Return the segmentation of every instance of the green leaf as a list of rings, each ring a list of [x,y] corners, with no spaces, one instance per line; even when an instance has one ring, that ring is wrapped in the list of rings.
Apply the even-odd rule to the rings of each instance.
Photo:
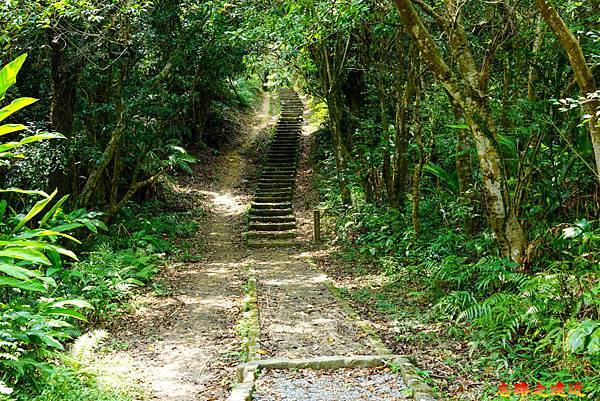
[[[86,321],[87,321],[86,317],[82,314],[72,309],[64,308],[52,308],[45,311],[44,310],[44,315],[55,315],[68,317],[72,317],[79,320]]]
[[[458,183],[457,179],[456,179],[446,172],[440,167],[430,162],[424,165],[423,170],[431,173],[446,183],[449,189],[454,193],[458,193]]]
[[[6,277],[0,276],[0,286],[3,286],[17,288],[29,291],[44,292],[46,291],[46,288],[41,281],[33,279],[29,280],[22,280],[11,277]]]
[[[42,219],[40,223],[40,227],[44,225],[47,221],[57,213],[59,209],[69,196],[68,194],[64,196],[51,208],[51,210],[46,213]]]
[[[27,214],[17,225],[14,229],[13,232],[17,231],[40,212],[41,212],[57,193],[56,189],[51,195],[46,198],[39,201],[31,208]]]
[[[47,335],[43,333],[41,333],[36,336],[43,342],[43,343],[51,347],[57,348],[61,350],[63,350],[64,349],[61,343],[53,337]]]
[[[57,133],[40,133],[40,134],[29,136],[24,138],[18,142],[9,142],[4,144],[0,144],[0,152],[4,152],[24,145],[29,143],[41,141],[51,139],[62,139],[66,138],[62,135]]]
[[[17,240],[18,241],[12,240],[14,241],[0,241],[0,246],[7,246],[7,249],[14,249],[11,247],[17,247],[17,246],[30,248],[48,251],[53,251],[63,255],[68,256],[74,260],[78,260],[77,256],[71,251],[58,246],[54,245],[44,242],[37,241]]]
[[[29,239],[38,237],[51,236],[60,236],[71,240],[77,243],[82,243],[77,239],[70,235],[52,230],[30,230],[21,234],[16,238]]]
[[[26,128],[24,125],[20,124],[6,124],[1,126],[0,127],[0,136],[20,131]]]
[[[34,264],[51,265],[50,261],[47,258],[44,254],[37,250],[29,248],[16,247],[12,248],[6,248],[0,251],[0,257],[4,257],[14,259],[23,260]]]
[[[19,193],[29,195],[37,195],[45,197],[49,197],[49,196],[46,192],[42,191],[30,190],[25,190],[17,188],[9,188],[7,189],[0,189],[0,193],[4,192]]]
[[[58,232],[71,231],[73,230],[85,226],[81,223],[67,223],[52,228],[52,230]]]
[[[51,307],[62,307],[66,305],[68,305],[75,306],[81,308],[94,309],[93,305],[88,302],[88,301],[77,299],[69,299],[71,300],[66,300],[58,301],[51,303]]]
[[[600,328],[598,329],[597,329],[591,334],[589,342],[587,348],[587,352],[590,354],[594,354],[600,352]]]
[[[454,129],[469,129],[469,126],[465,124],[460,124],[456,125],[452,124],[447,124],[446,127]]]
[[[4,66],[0,72],[0,100],[4,99],[6,93],[9,88],[16,83],[16,78],[24,62],[27,57],[27,54],[23,54],[11,62]]]
[[[2,222],[7,208],[7,201],[3,199],[1,200],[0,201],[0,222]]]
[[[0,109],[0,122],[7,118],[11,115],[25,107],[30,105],[38,101],[38,99],[26,97],[20,98],[15,100],[8,105]]]
[[[4,263],[0,262],[0,272],[18,279],[26,280],[33,277],[40,277],[41,275],[40,273],[18,266]]]
[[[585,320],[580,323],[573,329],[569,331],[568,340],[571,352],[580,352],[586,350],[586,343],[589,337],[596,329],[600,327],[600,322],[591,320]]]

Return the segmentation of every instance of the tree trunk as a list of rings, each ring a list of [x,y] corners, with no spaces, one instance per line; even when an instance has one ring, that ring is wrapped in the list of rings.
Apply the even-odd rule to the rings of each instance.
[[[473,176],[470,155],[470,151],[469,134],[468,129],[458,128],[456,130],[457,143],[455,164],[456,163],[459,197],[461,201],[468,206],[473,206],[473,195],[470,191],[473,184]],[[464,220],[465,231],[470,235],[475,234],[475,218],[471,215],[467,215]],[[457,102],[450,96],[449,97],[457,122],[460,122],[463,118],[462,112]]]
[[[330,93],[327,97],[327,101],[331,130],[334,152],[334,156],[336,160],[336,166],[341,197],[343,205],[352,205],[351,195],[346,177],[348,161],[350,156],[349,151],[345,144],[343,130],[341,120],[341,100],[338,98],[340,93]]]
[[[414,46],[411,45],[408,53],[409,59],[409,70],[407,74],[408,79],[404,79],[404,73],[402,64],[399,64],[397,71],[396,88],[396,98],[395,123],[396,134],[395,139],[395,151],[393,180],[394,196],[392,207],[399,208],[403,205],[408,171],[408,156],[407,154],[409,139],[408,121],[407,123],[409,105],[415,91],[414,66],[413,60],[416,60],[417,55]],[[402,55],[401,30],[396,33],[396,49],[398,62],[401,63]],[[406,80],[405,84],[402,83]]]
[[[553,32],[567,54],[574,72],[575,77],[580,89],[582,98],[590,94],[596,92],[597,88],[593,73],[587,64],[586,60],[578,40],[566,25],[554,7],[546,0],[534,0],[542,17]],[[588,123],[588,127],[594,151],[598,179],[600,180],[600,132],[599,119],[596,114],[600,106],[600,102],[596,99],[588,99],[584,104],[584,111],[591,116]]]
[[[92,171],[89,175],[84,187],[78,199],[79,204],[84,207],[89,205],[96,188],[105,169],[113,158],[117,150],[121,140],[125,132],[126,124],[123,111],[116,126],[112,133],[108,144],[104,151],[99,163]]]
[[[348,163],[350,158],[351,134],[350,130],[345,130],[343,124],[343,107],[340,78],[345,64],[349,42],[349,37],[344,42],[344,38],[338,37],[335,40],[335,46],[332,53],[323,43],[315,45],[311,48],[311,52],[313,59],[317,65],[321,81],[324,88],[324,96],[327,104],[337,172],[341,198],[344,205],[352,205],[351,194],[346,177]]]
[[[76,98],[76,90],[81,66],[79,62],[70,58],[65,54],[68,46],[59,33],[53,30],[48,30],[48,40],[50,51],[50,59],[52,83],[52,96],[50,114],[50,119],[53,129],[70,139],[73,129],[75,104]]]
[[[52,84],[52,92],[50,108],[50,119],[52,130],[56,131],[62,134],[67,138],[71,138],[73,128],[76,97],[76,90],[78,83],[78,79],[81,66],[79,62],[67,56],[67,50],[68,46],[59,32],[49,29],[47,33],[48,42],[50,50],[50,61]],[[57,189],[60,195],[64,195],[72,192],[71,182],[76,181],[76,177],[70,177],[68,171],[58,168],[51,172],[49,179],[49,185],[50,189]],[[67,166],[71,166],[75,164],[69,154],[69,160],[64,161]],[[69,170],[74,174],[76,169]]]
[[[450,28],[450,47],[461,72],[461,81],[460,85],[441,56],[440,52],[432,37],[426,29],[420,17],[416,12],[410,0],[395,0],[400,16],[418,48],[422,58],[436,77],[461,107],[472,133],[477,150],[482,178],[488,224],[493,231],[502,254],[514,261],[520,261],[523,257],[526,245],[526,238],[514,212],[511,208],[503,164],[495,138],[495,127],[485,100],[485,96],[481,91],[477,66],[470,52],[464,31],[457,13],[451,13],[454,17]],[[453,5],[447,3],[448,7]]]
[[[536,95],[535,84],[538,78],[537,73],[535,69],[535,65],[537,56],[541,48],[543,42],[544,32],[542,20],[539,17],[536,22],[536,26],[534,42],[532,48],[533,59],[529,68],[528,77],[527,96],[529,101],[534,102],[537,96]]]
[[[384,141],[383,157],[382,176],[387,194],[388,204],[393,207],[394,192],[393,183],[394,174],[392,174],[391,165],[390,140],[389,125],[387,116],[386,95],[383,79],[383,72],[379,70],[379,74],[376,85],[379,93],[380,120]]]
[[[413,229],[417,238],[420,234],[420,220],[419,215],[420,193],[420,183],[424,166],[427,163],[428,155],[423,142],[419,111],[421,98],[420,85],[416,83],[415,88],[415,99],[413,115],[414,129],[414,138],[419,151],[418,160],[413,171],[412,188],[412,217]],[[410,76],[415,76],[411,72]]]

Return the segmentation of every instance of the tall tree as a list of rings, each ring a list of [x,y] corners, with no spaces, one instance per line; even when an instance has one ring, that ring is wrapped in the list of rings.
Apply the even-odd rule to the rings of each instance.
[[[588,116],[588,128],[593,146],[598,178],[600,181],[600,100],[597,93],[597,87],[593,73],[586,60],[580,44],[557,11],[548,0],[535,0],[536,5],[543,19],[555,35],[568,56],[576,80],[580,88],[581,96],[586,98],[583,102],[583,107]]]
[[[406,27],[407,32],[411,35],[416,44],[425,63],[460,106],[471,131],[477,151],[482,179],[488,224],[493,231],[503,255],[515,261],[520,261],[523,257],[526,246],[526,237],[511,205],[504,165],[496,138],[496,129],[487,100],[487,70],[478,68],[470,49],[466,33],[462,24],[461,7],[453,0],[445,0],[447,18],[441,16],[423,2],[419,2],[447,32],[448,40],[447,44],[458,67],[459,73],[458,79],[443,59],[439,48],[414,7],[411,0],[395,0],[398,12]]]

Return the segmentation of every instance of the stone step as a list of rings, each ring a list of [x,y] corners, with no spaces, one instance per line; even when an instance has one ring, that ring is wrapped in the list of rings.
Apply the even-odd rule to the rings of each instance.
[[[275,133],[278,134],[293,134],[300,135],[302,132],[302,125],[297,125],[293,126],[289,125],[282,125],[280,126],[276,126]]]
[[[266,171],[259,177],[262,178],[278,179],[295,180],[296,178],[296,172],[294,171],[290,172],[290,171],[281,172],[273,171]]]
[[[293,144],[284,144],[275,142],[274,141],[269,148],[268,152],[271,153],[286,153],[284,154],[295,153],[299,148],[299,143]]]
[[[250,222],[263,223],[295,223],[296,221],[295,217],[293,215],[275,216],[261,216],[253,215],[252,214]]]
[[[295,222],[284,222],[280,223],[268,222],[266,223],[250,222],[248,226],[250,231],[286,231],[291,230],[296,228]]]
[[[298,151],[299,147],[299,145],[298,144],[294,145],[287,145],[283,146],[279,144],[275,143],[273,143],[270,147],[268,151],[268,154],[294,154]]]
[[[271,172],[281,174],[291,174],[295,175],[297,170],[296,170],[295,166],[285,165],[278,166],[272,165],[267,165],[263,167],[263,172]]]
[[[277,151],[279,152],[277,152],[271,151],[267,153],[267,157],[280,158],[286,157],[287,158],[295,159],[297,156],[297,152],[290,151],[286,152]]]
[[[290,166],[290,167],[295,165],[295,158],[288,158],[284,159],[268,159],[267,162],[267,166]]]
[[[295,176],[297,170],[295,166],[285,165],[275,166],[277,165],[265,165],[263,168],[263,173],[264,173],[286,174]]]
[[[267,238],[280,239],[284,239],[293,238],[297,237],[297,232],[294,230],[289,230],[285,231],[251,231],[247,232],[247,239],[263,239]]]
[[[297,171],[294,167],[282,168],[278,168],[266,166],[262,169],[261,177],[263,176],[266,178],[289,178],[293,179],[295,176]]]
[[[300,138],[300,132],[293,132],[285,131],[287,132],[279,131],[275,134],[273,141],[274,142],[280,140],[289,139],[296,140]]]
[[[278,157],[267,157],[267,165],[276,164],[280,165],[282,164],[286,164],[290,166],[291,166],[295,165],[297,158],[295,155],[290,156],[288,155],[284,155],[286,156]]]
[[[280,138],[276,140],[275,140],[271,143],[270,150],[284,148],[294,149],[298,149],[299,147],[299,138],[297,139],[284,138]]]
[[[287,162],[278,164],[278,163],[269,162],[271,163],[266,164],[263,171],[274,171],[280,173],[288,174],[292,174],[295,175],[297,171],[297,169],[295,165],[291,163]]]
[[[259,182],[258,186],[259,190],[287,190],[291,191],[292,190],[291,185],[293,182],[270,183],[261,183]]]
[[[292,210],[292,207],[291,202],[270,202],[265,203],[263,202],[259,203],[253,202],[251,205],[251,209],[260,210],[258,209],[265,210],[273,209],[278,210]]]
[[[291,165],[290,163],[283,164],[277,165],[279,164],[273,164],[269,163],[263,168],[263,172],[272,172],[280,174],[287,174],[289,179],[290,178],[295,178],[296,172],[297,174],[297,169],[295,165]]]
[[[295,170],[287,171],[281,171],[270,169],[263,169],[262,173],[261,174],[260,179],[278,179],[291,180],[295,180],[296,171]]]
[[[300,138],[300,133],[298,132],[276,132],[276,134],[273,141],[274,142],[279,140],[288,139],[296,140]]]
[[[286,180],[294,182],[296,178],[296,174],[294,173],[280,173],[280,174],[268,172],[263,172],[260,177],[260,181],[265,180]]]
[[[258,185],[279,185],[284,184],[288,186],[293,186],[294,184],[294,179],[292,178],[260,178],[258,182]]]
[[[296,220],[293,213],[292,203],[302,130],[304,123],[304,105],[298,95],[293,89],[283,88],[280,92],[281,111],[273,139],[267,153],[267,157],[260,176],[254,199],[249,212],[250,218],[246,235],[246,243],[251,247],[290,247],[298,245],[298,241],[294,240],[296,236]]]
[[[266,155],[270,157],[271,155],[277,157],[281,158],[282,157],[290,158],[293,162],[296,157],[298,152],[278,152],[274,153],[270,152]]]
[[[300,138],[276,138],[271,144],[268,150],[272,150],[277,149],[282,147],[286,147],[294,149],[298,149],[299,147]]]
[[[250,216],[271,217],[293,217],[293,210],[290,208],[285,208],[279,209],[275,208],[267,209],[262,209],[250,208]]]
[[[287,161],[291,163],[295,163],[297,161],[298,155],[296,154],[268,154],[267,156],[267,160],[282,160]]]
[[[256,196],[257,197],[285,197],[293,195],[293,193],[292,188],[287,188],[281,189],[283,188],[262,188],[257,191]]]
[[[254,201],[255,204],[266,204],[287,203],[291,203],[293,197],[292,194],[291,194],[283,196],[282,195],[274,196],[266,196],[268,195],[255,196]]]

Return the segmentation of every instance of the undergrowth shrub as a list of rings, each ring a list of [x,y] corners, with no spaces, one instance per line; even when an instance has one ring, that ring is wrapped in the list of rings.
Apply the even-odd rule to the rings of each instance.
[[[600,397],[600,265],[597,252],[600,247],[600,226],[598,222],[579,221],[571,224],[561,224],[551,228],[537,227],[531,230],[536,236],[525,263],[517,264],[501,258],[492,235],[485,231],[470,237],[461,228],[465,210],[452,206],[452,197],[444,193],[430,193],[421,203],[422,228],[420,236],[416,237],[411,225],[410,208],[395,210],[365,202],[361,194],[355,194],[352,208],[341,208],[336,184],[319,175],[317,185],[324,187],[322,199],[339,244],[343,247],[341,256],[347,259],[375,261],[383,273],[392,276],[413,276],[409,281],[426,295],[426,301],[435,306],[428,312],[434,320],[448,322],[448,335],[468,340],[473,356],[483,352],[497,360],[496,373],[504,380],[513,382],[527,379],[545,381],[583,381],[589,398]],[[321,151],[321,175],[334,168],[327,152]]]

